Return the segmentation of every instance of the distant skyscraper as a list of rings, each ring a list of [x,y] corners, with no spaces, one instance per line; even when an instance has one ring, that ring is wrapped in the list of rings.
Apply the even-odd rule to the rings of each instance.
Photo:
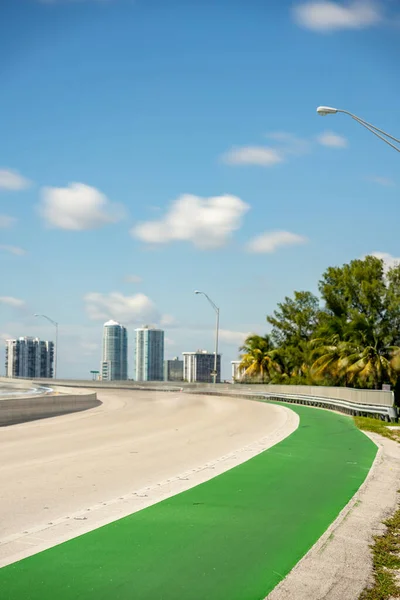
[[[164,381],[183,381],[184,377],[183,376],[183,360],[179,360],[177,356],[172,360],[164,360]]]
[[[214,369],[215,354],[203,350],[199,350],[196,352],[183,352],[184,362],[184,380],[188,382],[206,382],[213,383],[213,378],[212,373]],[[221,355],[218,353],[217,360],[217,383],[220,383],[221,379]]]
[[[135,367],[135,375],[134,379],[137,381],[161,381],[164,379],[163,374],[164,352],[164,331],[159,329],[153,328],[147,326],[145,327],[136,329],[136,344]]]
[[[27,337],[20,337],[20,338],[6,340],[6,351],[5,360],[6,376],[11,377],[44,378],[53,378],[54,349],[54,343],[50,341],[42,341],[37,338]]]
[[[101,367],[101,376],[102,380],[127,380],[128,352],[127,331],[125,327],[115,321],[111,320],[104,324],[103,335],[103,353]]]

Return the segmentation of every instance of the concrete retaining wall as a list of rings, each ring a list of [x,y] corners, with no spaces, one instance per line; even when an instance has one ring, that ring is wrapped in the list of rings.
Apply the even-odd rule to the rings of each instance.
[[[372,390],[368,390],[340,387],[313,386],[295,385],[259,385],[260,391],[277,395],[285,394],[307,396],[314,396],[320,398],[343,400],[352,403],[379,406],[394,406],[394,393],[390,391]],[[243,387],[250,387],[243,385]]]
[[[256,398],[292,402],[336,410],[354,415],[368,415],[393,420],[397,419],[398,415],[397,409],[394,405],[394,395],[392,391],[366,390],[350,388],[317,386],[238,384],[191,384],[175,382],[149,382],[117,381],[109,382],[69,380],[35,380],[28,383],[32,386],[43,386],[50,385],[53,389],[67,393],[70,388],[119,389],[137,389],[166,392],[183,390],[188,393],[226,395],[235,395],[245,398]],[[6,378],[0,378],[0,382],[11,382]],[[74,393],[79,393],[79,390],[74,389]],[[10,380],[19,382],[20,380]]]
[[[84,390],[73,390],[66,388],[66,393],[61,393],[63,389],[57,389],[53,386],[54,392],[43,395],[34,395],[0,399],[0,426],[5,426],[77,412],[83,411],[100,405],[101,403],[97,398],[96,392]],[[11,383],[14,381],[6,378],[0,378],[0,382]],[[19,386],[20,388],[37,387],[38,383],[34,382],[33,385]]]
[[[221,391],[243,390],[278,395],[284,394],[306,396],[315,396],[319,398],[336,399],[358,404],[394,407],[394,393],[390,391],[356,389],[343,387],[291,385],[227,384],[191,384],[176,382],[145,382],[123,381],[104,382],[100,381],[58,380],[34,380],[31,384],[35,386],[42,385],[70,387],[103,388],[119,388],[144,389],[148,387],[154,389],[159,387],[163,389],[167,388],[182,388],[186,391],[201,389]],[[0,378],[2,382],[7,383],[7,378]]]

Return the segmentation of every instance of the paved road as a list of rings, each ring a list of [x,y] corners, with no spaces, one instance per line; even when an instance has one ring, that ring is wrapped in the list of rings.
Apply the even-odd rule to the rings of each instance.
[[[23,385],[10,384],[6,384],[0,383],[0,399],[7,398],[18,397],[28,395],[42,394],[42,393],[47,391],[51,388],[37,387],[32,387],[28,388]]]
[[[186,600],[262,600],[320,537],[364,481],[376,453],[376,446],[357,429],[349,417],[316,409],[294,405],[289,412],[280,406],[282,416],[297,413],[301,424],[289,437],[248,461],[183,493],[36,555],[0,569],[0,587],[3,600],[110,600],[176,600],[182,598]],[[171,423],[165,411],[165,456],[158,452],[159,459],[167,462],[173,446],[167,442],[166,430],[175,429],[180,411],[191,417],[198,415],[199,421],[190,426],[189,439],[197,439],[196,430],[206,424],[202,417],[206,412],[214,416],[198,438],[204,452],[209,452],[218,431],[244,435],[244,428],[255,426],[254,419],[261,421],[275,420],[268,407],[258,404],[231,400],[214,403],[215,398],[192,398],[193,410],[176,399],[176,414]],[[351,595],[346,592],[339,597],[348,600],[357,598],[360,591],[360,579],[356,570],[346,589],[353,585]],[[331,576],[331,569],[337,566],[334,560],[327,573],[322,572],[322,578]],[[361,524],[355,522],[350,538]],[[157,433],[149,438],[157,444]],[[357,543],[350,549],[357,554]],[[306,595],[312,600],[323,597]],[[187,437],[182,450],[189,446]],[[344,561],[351,560],[344,551]],[[217,421],[220,425],[215,431],[213,426]],[[229,415],[236,412],[233,422]],[[133,431],[135,439],[141,433]],[[358,595],[353,593],[358,584]],[[155,403],[167,401],[160,398]]]
[[[37,536],[44,539],[43,531],[51,524],[102,503],[109,503],[145,486],[156,486],[161,481],[198,467],[286,427],[288,409],[232,398],[211,397],[178,393],[99,390],[97,394],[103,405],[85,412],[8,427],[0,429],[1,462],[0,467],[0,564],[11,562],[13,557],[36,541],[24,539],[24,532],[37,529],[42,532]],[[297,425],[292,426],[282,436],[288,435]],[[206,477],[213,477],[212,470]]]

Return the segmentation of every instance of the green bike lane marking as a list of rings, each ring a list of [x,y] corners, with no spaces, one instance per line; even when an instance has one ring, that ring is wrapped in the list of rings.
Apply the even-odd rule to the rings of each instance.
[[[294,566],[324,532],[355,493],[366,477],[378,449],[347,417],[322,410],[290,405],[300,417],[300,427],[285,440],[259,455],[203,484],[122,519],[6,567],[0,569],[0,597],[4,600],[257,600],[264,598]]]

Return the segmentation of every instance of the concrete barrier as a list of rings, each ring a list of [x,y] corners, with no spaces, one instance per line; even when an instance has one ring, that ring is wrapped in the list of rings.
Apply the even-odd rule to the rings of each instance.
[[[86,410],[101,405],[101,403],[97,398],[96,392],[83,389],[60,388],[53,386],[53,391],[42,395],[25,395],[18,397],[0,398],[0,426],[5,426],[47,418]],[[38,386],[38,382],[30,382],[29,385],[19,386],[15,389],[27,389]],[[0,383],[13,383],[14,380],[4,378],[0,378]]]
[[[132,380],[121,381],[64,380],[38,379],[29,381],[29,386],[70,387],[93,388],[144,389],[148,388],[155,389],[177,389],[182,388],[186,391],[200,389],[226,391],[237,389],[249,391],[259,391],[265,393],[300,395],[323,397],[333,399],[338,399],[359,404],[366,404],[388,406],[394,406],[394,393],[390,391],[358,389],[354,388],[340,387],[293,385],[273,385],[251,384],[225,384],[170,382],[136,382]],[[25,380],[4,378],[0,378],[0,383],[20,382]]]
[[[62,389],[66,391],[70,388],[124,389],[172,392],[182,390],[188,393],[227,395],[235,395],[243,398],[268,399],[279,401],[291,402],[335,410],[357,416],[373,416],[389,420],[398,420],[398,410],[395,404],[394,392],[390,391],[357,389],[342,387],[288,385],[234,384],[193,384],[177,382],[151,382],[117,381],[108,382],[102,381],[56,380],[31,380],[29,385],[40,386],[50,385],[55,389]],[[0,382],[8,382],[7,378],[0,378]]]

